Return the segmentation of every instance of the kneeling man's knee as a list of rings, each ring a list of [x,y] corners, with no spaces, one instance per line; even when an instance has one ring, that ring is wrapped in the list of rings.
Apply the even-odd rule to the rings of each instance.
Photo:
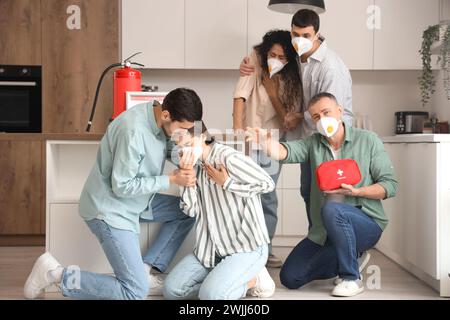
[[[294,270],[293,270],[292,266],[288,266],[284,265],[281,270],[280,273],[280,281],[282,285],[290,289],[297,289],[301,287],[307,283],[304,276],[303,276]]]
[[[326,225],[334,221],[336,217],[336,216],[340,214],[339,205],[338,203],[333,202],[329,202],[324,205],[321,210],[321,214],[323,223]]]

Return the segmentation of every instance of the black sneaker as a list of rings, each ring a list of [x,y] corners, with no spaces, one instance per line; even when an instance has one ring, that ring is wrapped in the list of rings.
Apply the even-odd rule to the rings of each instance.
[[[266,267],[271,268],[279,268],[281,267],[283,263],[281,259],[277,258],[275,255],[271,254],[269,254],[268,259],[266,263]]]

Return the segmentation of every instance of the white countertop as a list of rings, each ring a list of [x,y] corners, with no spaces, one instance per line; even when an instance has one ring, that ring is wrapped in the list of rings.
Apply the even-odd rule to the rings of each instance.
[[[429,143],[450,142],[450,134],[402,134],[400,135],[390,136],[386,137],[382,137],[381,140],[385,143],[424,143],[428,142]]]

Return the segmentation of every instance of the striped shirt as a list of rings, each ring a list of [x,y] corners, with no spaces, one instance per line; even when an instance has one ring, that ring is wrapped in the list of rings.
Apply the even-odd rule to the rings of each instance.
[[[193,187],[181,187],[181,201],[180,206],[184,213],[192,217],[196,217],[196,241],[194,253],[201,263],[206,267],[214,267],[217,257],[225,257],[236,252],[250,252],[255,250],[259,247],[270,242],[264,218],[260,197],[260,193],[267,193],[274,190],[275,184],[268,174],[250,158],[230,147],[218,143],[214,143],[210,152],[205,161],[218,169],[221,163],[226,167],[229,177],[225,182],[223,186],[219,186],[209,178],[206,171],[201,168],[197,168],[197,184]]]

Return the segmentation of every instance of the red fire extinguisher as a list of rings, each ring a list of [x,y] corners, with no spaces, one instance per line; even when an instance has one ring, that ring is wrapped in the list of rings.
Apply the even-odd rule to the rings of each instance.
[[[145,67],[142,64],[130,61],[131,58],[140,53],[138,52],[126,59],[121,63],[116,63],[112,64],[105,69],[102,74],[97,85],[96,93],[86,131],[89,132],[91,128],[100,89],[103,79],[107,72],[113,68],[122,67],[114,72],[113,83],[113,91],[114,99],[112,121],[123,112],[126,110],[126,91],[141,91],[141,72],[135,69],[131,68],[131,65],[136,65],[141,67]]]
[[[113,114],[112,119],[114,119],[119,115],[126,110],[126,91],[141,91],[141,72],[132,68],[126,65],[121,69],[117,70],[114,73],[113,87],[114,97],[114,103]]]

